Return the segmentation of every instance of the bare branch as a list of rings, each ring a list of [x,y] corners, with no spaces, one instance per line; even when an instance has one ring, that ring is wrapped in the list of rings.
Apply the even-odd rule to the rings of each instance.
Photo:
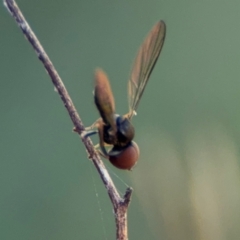
[[[48,73],[64,104],[75,127],[75,131],[81,136],[81,134],[85,128],[69,95],[60,77],[42,46],[22,14],[18,6],[14,0],[3,0],[4,4],[8,10],[15,19],[22,31],[36,52],[39,59],[43,64]],[[129,204],[132,192],[131,188],[127,189],[123,199],[119,195],[114,184],[98,154],[95,150],[91,140],[88,138],[81,138],[85,146],[90,158],[93,162],[106,188],[114,208],[116,225],[117,227],[117,239],[125,240],[128,239],[127,234],[127,208]]]

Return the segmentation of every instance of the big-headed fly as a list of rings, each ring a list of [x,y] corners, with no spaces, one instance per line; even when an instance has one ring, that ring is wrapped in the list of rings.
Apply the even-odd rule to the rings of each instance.
[[[99,134],[99,138],[100,154],[109,160],[117,168],[130,170],[136,163],[139,157],[139,149],[137,144],[133,141],[134,135],[134,128],[131,122],[132,117],[136,114],[136,110],[152,71],[160,54],[164,42],[166,31],[166,26],[163,21],[159,21],[152,29],[141,46],[139,50],[133,66],[128,85],[129,111],[128,113],[122,116],[115,113],[115,106],[114,99],[107,75],[100,69],[97,69],[95,73],[95,80],[94,97],[95,103],[101,117],[90,127],[86,128],[85,137],[97,133]],[[110,151],[105,150],[108,145],[112,147]]]

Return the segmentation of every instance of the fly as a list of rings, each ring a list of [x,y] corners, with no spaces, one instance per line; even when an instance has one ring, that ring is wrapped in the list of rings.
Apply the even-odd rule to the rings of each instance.
[[[136,163],[139,157],[139,147],[133,140],[135,132],[134,128],[131,122],[133,116],[136,115],[136,111],[143,93],[152,71],[157,61],[163,46],[166,33],[166,26],[163,20],[154,25],[139,49],[136,57],[128,83],[128,89],[129,111],[128,113],[122,116],[116,114],[114,98],[108,78],[104,70],[98,69],[95,72],[94,101],[101,117],[91,126],[87,128],[84,134],[85,137],[98,133],[99,135],[99,140],[100,154],[109,160],[116,168],[131,170]],[[107,151],[106,146],[112,146],[111,150]]]

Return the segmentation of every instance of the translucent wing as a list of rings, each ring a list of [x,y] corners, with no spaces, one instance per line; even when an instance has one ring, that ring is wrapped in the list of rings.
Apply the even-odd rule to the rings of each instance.
[[[164,42],[166,31],[166,26],[163,21],[159,21],[152,29],[146,38],[139,50],[133,66],[132,72],[129,81],[128,91],[129,101],[129,110],[128,117],[131,119],[133,115],[136,115],[135,111],[137,108],[142,95],[151,73],[153,69],[161,51]]]
[[[108,78],[106,74],[103,70],[99,69],[96,69],[95,74],[95,81],[94,96],[95,104],[105,124],[110,125],[114,135],[116,132],[116,122],[114,117],[115,111],[115,106],[113,94],[110,85]]]

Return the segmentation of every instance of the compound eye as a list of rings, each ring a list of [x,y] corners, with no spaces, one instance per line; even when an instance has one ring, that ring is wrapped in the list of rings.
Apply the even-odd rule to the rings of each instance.
[[[122,148],[114,146],[108,154],[109,156],[109,161],[116,167],[120,169],[129,170],[130,170],[133,168],[137,161],[140,153],[138,145],[133,141],[131,141],[127,146]]]

